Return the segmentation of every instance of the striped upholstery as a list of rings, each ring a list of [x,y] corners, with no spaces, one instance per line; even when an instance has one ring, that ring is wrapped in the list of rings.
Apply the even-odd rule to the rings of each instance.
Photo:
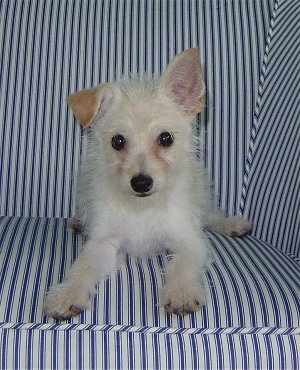
[[[56,362],[58,368],[80,366],[81,361],[86,362],[86,368],[91,368],[94,362],[108,369],[119,368],[141,368],[148,363],[148,368],[180,368],[180,362],[186,363],[186,368],[221,368],[221,364],[230,369],[242,367],[242,361],[264,365],[269,361],[273,361],[273,368],[295,369],[299,365],[300,341],[299,265],[274,248],[252,237],[243,239],[226,238],[216,234],[209,234],[215,260],[204,275],[207,292],[207,305],[200,311],[182,318],[169,314],[157,306],[158,293],[162,283],[161,269],[165,264],[165,256],[159,256],[146,260],[127,259],[121,263],[119,271],[100,285],[91,310],[86,311],[66,324],[58,324],[42,315],[43,295],[48,286],[61,280],[77,255],[84,240],[66,229],[66,220],[34,218],[14,218],[2,217],[0,225],[2,235],[0,249],[3,263],[1,268],[0,313],[1,342],[6,350],[1,351],[4,359],[0,362],[4,368],[14,368],[31,363],[38,367],[47,366],[53,369]],[[11,340],[23,349],[14,356],[8,356]],[[271,351],[279,353],[283,347],[286,353],[274,358],[270,358]],[[96,353],[92,350],[89,355],[81,357],[93,345],[97,345]],[[64,358],[61,353],[56,356],[58,348],[63,349]],[[30,345],[31,351],[25,350]]]
[[[289,1],[279,3],[271,21],[259,86],[259,90],[252,128],[251,140],[243,189],[242,211],[253,221],[255,235],[287,252],[299,257],[300,253],[300,115],[300,9],[298,1]]]
[[[22,368],[29,369],[103,369],[111,370],[118,369],[124,370],[131,369],[161,369],[165,370],[192,369],[202,370],[213,369],[228,369],[232,370],[249,369],[273,369],[282,370],[299,369],[299,336],[252,333],[251,335],[243,334],[228,335],[227,333],[196,334],[192,335],[184,332],[175,333],[154,332],[133,328],[101,328],[93,327],[89,329],[64,326],[38,326],[29,325],[13,328],[9,326],[3,329],[1,340],[7,344],[6,350],[10,353],[14,353],[15,343],[18,343],[19,354],[4,359],[1,363],[3,368],[12,369]],[[253,348],[260,352],[258,356],[252,356]],[[30,347],[32,352],[27,352]]]
[[[0,0],[0,216],[0,284],[0,369],[72,369],[77,368],[140,369],[300,369],[300,220],[300,124],[300,7],[299,0],[83,0]],[[204,158],[220,204],[230,213],[245,215],[254,222],[253,236],[242,239],[226,238],[214,233],[209,234],[214,261],[205,273],[207,304],[201,311],[182,318],[168,314],[156,305],[163,280],[160,270],[165,266],[166,256],[138,260],[127,258],[120,262],[120,270],[100,284],[91,309],[63,325],[43,316],[42,305],[44,293],[50,285],[62,280],[83,244],[81,236],[74,236],[66,227],[66,220],[74,211],[74,176],[85,150],[85,139],[64,101],[70,92],[139,71],[160,74],[175,54],[195,45],[199,48],[207,87],[207,109],[199,116],[199,133],[205,137]]]

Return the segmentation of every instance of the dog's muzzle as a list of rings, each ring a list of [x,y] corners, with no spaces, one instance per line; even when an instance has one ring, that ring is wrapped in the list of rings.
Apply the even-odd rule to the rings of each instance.
[[[131,179],[131,185],[132,189],[136,192],[138,196],[146,196],[149,195],[145,193],[148,193],[150,191],[153,185],[153,180],[150,176],[142,174],[138,174]]]

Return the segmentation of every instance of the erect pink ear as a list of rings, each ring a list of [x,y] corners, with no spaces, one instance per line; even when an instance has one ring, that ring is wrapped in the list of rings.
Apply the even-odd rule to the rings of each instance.
[[[161,78],[159,82],[159,87],[163,89],[171,99],[175,102],[189,115],[195,115],[203,109],[205,105],[205,85],[202,74],[199,59],[198,50],[194,48],[193,49],[189,49],[176,56],[167,68],[166,72]]]
[[[112,99],[114,94],[114,86],[107,84],[102,84],[95,88],[88,89],[79,91],[72,94],[67,98],[67,102],[76,118],[82,125],[84,127],[90,126],[93,122],[99,110],[104,109],[104,103],[106,103]]]

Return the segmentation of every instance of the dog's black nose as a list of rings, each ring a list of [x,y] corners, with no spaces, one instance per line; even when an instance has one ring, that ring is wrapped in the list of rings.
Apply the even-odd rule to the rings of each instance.
[[[153,185],[153,180],[150,176],[142,174],[138,174],[131,179],[131,186],[134,191],[138,193],[145,193],[150,191]]]

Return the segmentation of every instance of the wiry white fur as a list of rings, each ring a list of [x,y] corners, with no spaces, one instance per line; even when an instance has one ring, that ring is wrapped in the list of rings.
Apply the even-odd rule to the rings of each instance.
[[[171,254],[175,256],[166,271],[166,285],[162,291],[160,303],[170,312],[182,315],[198,309],[205,301],[205,294],[200,274],[206,266],[208,256],[207,249],[208,242],[203,229],[207,226],[227,234],[241,235],[249,232],[251,225],[239,217],[234,220],[222,218],[213,214],[210,190],[206,178],[205,171],[195,152],[193,129],[193,117],[189,115],[170,98],[158,81],[144,84],[131,78],[120,84],[110,86],[110,95],[105,95],[100,109],[90,130],[87,154],[80,175],[78,187],[76,222],[88,233],[89,239],[82,254],[74,264],[64,282],[49,291],[44,302],[46,314],[61,319],[74,315],[86,308],[97,281],[110,273],[115,267],[117,253],[121,251],[136,256],[157,252],[161,247],[168,247]],[[143,198],[137,196],[130,184],[132,177],[140,173],[150,175],[153,179],[153,188],[149,191],[151,195]],[[158,135],[163,132],[171,132],[174,137],[174,144],[167,148],[161,148],[157,143]],[[112,137],[121,133],[127,140],[126,150],[118,151],[113,149],[111,143]]]
[[[165,223],[173,218],[169,211],[170,207],[174,208],[174,212],[182,214],[186,210],[198,222],[200,217],[202,225],[211,206],[211,197],[206,179],[206,175],[201,163],[196,158],[191,118],[184,116],[168,98],[160,96],[159,92],[154,87],[145,89],[144,84],[131,80],[120,86],[124,95],[115,101],[106,114],[96,121],[90,133],[88,149],[79,182],[77,216],[93,233],[93,224],[99,225],[109,218],[108,228],[115,229],[124,221],[127,227],[132,224],[133,228],[130,239],[135,240],[139,234],[144,235],[142,239],[148,241],[147,230],[153,230],[151,226],[154,221],[159,219],[158,225],[161,225],[161,219]],[[173,146],[165,150],[164,158],[171,169],[166,171],[161,162],[156,160],[151,153],[150,147],[155,144],[158,135],[166,130],[173,133],[175,137],[175,142]],[[141,172],[147,173],[154,178],[154,186],[151,197],[141,199],[136,197],[130,185],[130,181],[133,176]],[[122,159],[122,153],[116,152],[111,145],[111,138],[118,133],[124,135],[128,140],[130,148],[122,167],[122,175],[116,173],[115,168]],[[109,217],[109,210],[113,210],[113,214]],[[121,225],[122,234],[125,228]]]

